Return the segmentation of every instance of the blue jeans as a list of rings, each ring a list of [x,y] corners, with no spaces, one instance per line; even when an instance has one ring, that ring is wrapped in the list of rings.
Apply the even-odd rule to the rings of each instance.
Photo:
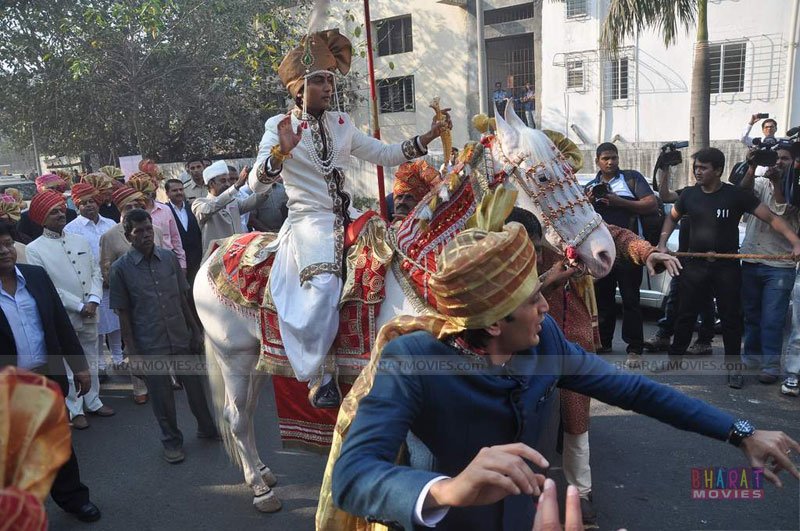
[[[792,304],[792,317],[790,330],[784,362],[784,368],[787,375],[800,376],[800,273],[795,278],[793,291],[791,296]]]
[[[783,337],[783,330],[796,273],[794,268],[782,268],[752,263],[742,262],[742,298],[744,318],[744,347],[742,353],[742,361],[751,369],[759,369],[763,372],[777,376],[781,374],[780,366]]]

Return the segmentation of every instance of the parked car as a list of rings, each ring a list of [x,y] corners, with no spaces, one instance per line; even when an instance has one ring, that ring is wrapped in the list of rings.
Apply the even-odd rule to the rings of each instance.
[[[36,187],[35,182],[28,179],[23,175],[0,175],[0,194],[7,188],[15,188],[20,191],[24,199],[29,201],[36,192]]]

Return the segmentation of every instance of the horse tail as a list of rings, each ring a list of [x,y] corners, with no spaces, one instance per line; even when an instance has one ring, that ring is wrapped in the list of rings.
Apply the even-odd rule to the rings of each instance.
[[[235,442],[229,421],[226,417],[226,412],[227,398],[222,370],[218,358],[218,352],[214,344],[206,333],[205,335],[205,350],[208,374],[212,400],[218,430],[222,438],[225,450],[231,460],[238,468],[243,469],[241,457],[237,448]]]

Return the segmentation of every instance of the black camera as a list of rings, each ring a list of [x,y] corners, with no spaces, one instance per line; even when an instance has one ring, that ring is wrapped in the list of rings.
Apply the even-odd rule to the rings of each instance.
[[[779,147],[779,140],[773,137],[768,137],[764,138],[754,138],[752,143],[756,149],[749,157],[749,162],[757,166],[765,166],[770,167],[775,165],[778,159],[778,155],[774,148]]]
[[[607,183],[598,183],[591,188],[592,195],[595,200],[600,199],[606,197],[610,193],[610,189]]]
[[[665,168],[679,165],[683,163],[682,154],[679,150],[688,147],[688,141],[683,141],[681,142],[670,142],[661,146],[661,152],[658,158],[657,167]]]

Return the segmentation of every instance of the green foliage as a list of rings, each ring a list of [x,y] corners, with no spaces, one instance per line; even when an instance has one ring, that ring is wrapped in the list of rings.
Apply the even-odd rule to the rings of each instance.
[[[680,30],[687,31],[695,25],[697,10],[697,0],[611,0],[603,27],[601,38],[601,43],[615,52],[625,37],[633,37],[638,32],[648,29],[655,30],[663,39],[665,46],[669,46],[674,43]]]
[[[0,106],[0,133],[21,147],[29,144],[33,127],[41,152],[53,155],[73,155],[84,152],[97,153],[102,161],[112,161],[114,156],[138,153],[162,161],[181,160],[190,153],[219,154],[252,154],[262,133],[265,118],[286,108],[285,92],[274,71],[287,50],[298,43],[305,11],[290,0],[10,0],[0,3]]]

